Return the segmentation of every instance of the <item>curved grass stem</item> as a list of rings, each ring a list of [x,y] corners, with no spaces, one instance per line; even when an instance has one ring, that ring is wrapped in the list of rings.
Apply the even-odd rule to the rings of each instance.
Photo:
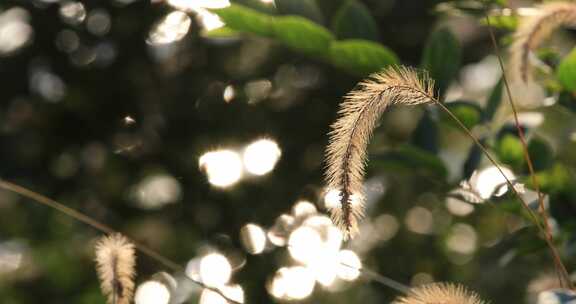
[[[497,56],[503,79],[504,84],[508,98],[509,104],[513,114],[515,125],[523,150],[523,155],[527,164],[531,178],[532,183],[538,195],[539,212],[543,220],[544,227],[543,232],[546,240],[551,250],[561,286],[566,288],[575,289],[570,279],[567,271],[561,260],[556,247],[553,243],[552,233],[544,203],[544,197],[542,192],[541,192],[537,176],[536,176],[532,160],[529,152],[527,143],[524,132],[519,122],[518,113],[510,87],[503,61],[499,45],[498,44],[490,20],[489,16],[485,14],[486,25],[487,25],[494,50]]]
[[[118,233],[114,229],[86,215],[45,196],[19,185],[0,179],[0,189],[18,194],[31,200],[56,210],[74,219],[84,223],[103,233],[109,234]],[[140,252],[158,262],[172,271],[183,273],[185,278],[198,285],[203,288],[208,289],[217,293],[231,303],[240,304],[240,303],[228,297],[219,289],[208,286],[201,282],[193,279],[186,275],[182,267],[154,250],[140,243],[129,239]],[[364,267],[357,268],[341,261],[341,265],[358,271],[372,280],[383,285],[402,293],[409,293],[410,287],[405,285],[385,276]]]
[[[13,183],[0,179],[0,188],[10,192],[15,193],[36,202],[56,210],[81,222],[103,233],[108,234],[118,233],[116,230],[80,212],[68,207],[63,204],[31,190]],[[172,271],[184,274],[184,278],[201,287],[217,293],[229,302],[236,304],[241,304],[241,303],[226,296],[220,289],[205,285],[203,282],[193,279],[186,274],[183,267],[167,258],[145,245],[130,238],[130,241],[134,244],[135,248],[145,255],[156,261],[168,269]]]
[[[474,142],[488,159],[497,169],[504,178],[508,186],[519,200],[540,232],[544,233],[544,239],[551,252],[555,266],[558,272],[560,282],[562,286],[570,286],[569,276],[567,271],[561,260],[560,256],[557,249],[540,218],[535,214],[514,186],[514,185],[504,173],[500,166],[492,155],[473,133],[462,123],[460,119],[453,114],[444,104],[436,100],[436,104],[452,118],[458,125]]]

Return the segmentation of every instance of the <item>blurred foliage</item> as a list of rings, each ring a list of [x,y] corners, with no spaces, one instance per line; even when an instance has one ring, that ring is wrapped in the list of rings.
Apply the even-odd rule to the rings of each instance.
[[[459,43],[451,32],[446,29],[440,29],[431,35],[424,50],[422,68],[426,70],[430,73],[430,77],[435,80],[437,89],[443,97],[451,82],[455,79],[459,69],[461,61],[461,51]]]
[[[565,88],[573,92],[576,92],[576,49],[573,49],[570,54],[565,57],[560,64],[557,69],[557,76],[559,80]]]
[[[265,287],[277,268],[290,259],[284,247],[249,256],[242,248],[239,232],[247,222],[269,227],[299,199],[310,200],[323,211],[323,150],[341,98],[363,77],[390,65],[403,64],[429,69],[447,106],[530,191],[534,190],[517,132],[511,118],[503,84],[483,18],[487,8],[492,12],[514,5],[513,0],[474,1],[276,0],[274,5],[254,0],[239,0],[224,8],[207,8],[222,18],[223,28],[207,28],[200,13],[184,9],[191,23],[179,37],[176,29],[158,36],[170,43],[155,43],[151,34],[160,22],[179,7],[161,1],[129,0],[82,2],[86,11],[80,23],[63,18],[62,8],[66,1],[6,0],[0,3],[0,15],[19,6],[34,35],[16,51],[3,53],[17,40],[3,38],[3,24],[0,18],[0,177],[36,190],[134,237],[181,264],[214,248],[237,262],[233,280],[244,287],[247,304],[276,302]],[[446,115],[431,107],[392,108],[384,115],[370,145],[367,179],[371,196],[365,221],[371,232],[346,246],[358,252],[366,267],[408,285],[445,280],[464,283],[495,303],[533,303],[536,278],[554,268],[545,244],[512,194],[490,196],[475,204],[453,199],[452,192],[469,182],[491,164]],[[92,262],[92,242],[100,233],[63,215],[5,191],[0,191],[0,303],[103,303]],[[570,271],[576,264],[574,245],[576,221],[576,86],[576,52],[562,56],[561,47],[550,46],[550,51],[537,53],[547,67],[538,76],[545,95],[531,108],[523,91],[513,91],[522,114],[537,114],[543,121],[522,120],[540,186],[547,196],[561,254]],[[215,149],[242,149],[246,144],[263,137],[275,139],[281,149],[281,159],[272,172],[264,176],[250,175],[225,190],[211,185],[199,163],[200,156]],[[364,278],[334,290],[318,288],[305,303],[388,303],[397,292]],[[148,177],[165,176],[180,189],[176,199],[158,207],[143,206],[139,195],[152,196],[138,191]],[[26,253],[18,270],[5,271],[2,261],[10,241],[17,241]],[[501,42],[509,41],[517,21],[514,17],[490,15]],[[142,254],[138,258],[139,283],[163,268]],[[399,227],[379,225],[383,214],[393,217]],[[108,29],[93,27],[109,17]],[[199,301],[196,293],[189,302]]]

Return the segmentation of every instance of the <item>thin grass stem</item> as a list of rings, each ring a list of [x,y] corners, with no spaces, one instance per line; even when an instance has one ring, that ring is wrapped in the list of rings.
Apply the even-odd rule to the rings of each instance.
[[[101,223],[86,215],[45,196],[16,184],[0,179],[0,188],[10,192],[15,193],[24,197],[58,211],[90,226],[99,231],[110,235],[118,232],[112,228],[102,223]],[[217,293],[229,302],[236,304],[241,304],[241,303],[226,296],[220,289],[205,285],[203,282],[193,279],[186,274],[183,267],[167,258],[145,245],[127,237],[134,245],[135,248],[145,255],[156,261],[168,269],[175,272],[182,273],[184,278],[201,287]]]
[[[497,56],[503,79],[504,84],[508,97],[509,104],[512,111],[516,128],[522,147],[524,157],[528,167],[532,182],[538,196],[539,211],[544,223],[544,232],[546,240],[551,250],[558,273],[559,279],[561,286],[572,289],[574,288],[567,271],[561,260],[556,247],[553,243],[552,238],[551,227],[549,223],[547,214],[544,203],[544,198],[539,185],[538,179],[535,173],[533,162],[530,155],[524,132],[519,122],[517,110],[510,87],[503,61],[499,45],[498,44],[489,17],[486,13],[485,18],[494,50]]]

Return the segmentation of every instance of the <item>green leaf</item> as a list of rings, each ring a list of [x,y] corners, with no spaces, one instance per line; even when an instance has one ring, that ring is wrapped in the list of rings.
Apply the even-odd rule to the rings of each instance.
[[[439,138],[437,119],[433,118],[433,115],[428,111],[424,111],[424,112],[415,130],[413,131],[411,141],[412,145],[432,153],[437,153],[439,149],[438,144],[438,136]]]
[[[330,50],[331,61],[337,66],[360,76],[365,76],[371,73],[379,71],[385,67],[399,62],[398,58],[392,51],[381,45],[376,43],[364,40],[344,40],[332,43]]]
[[[482,151],[478,145],[474,144],[470,149],[467,156],[462,169],[464,179],[469,179],[472,175],[477,169],[482,159],[483,155]],[[480,139],[480,144],[485,145],[486,143],[486,139]]]
[[[493,6],[503,8],[510,7],[507,4],[507,0],[452,0],[450,1],[444,1],[436,6],[436,11],[442,13],[447,13],[451,15],[460,14],[469,14],[483,19],[486,14],[486,9]]]
[[[329,51],[329,47],[334,38],[330,32],[323,27],[316,24],[302,17],[294,16],[275,17],[273,24],[274,32],[275,37],[280,41],[291,48],[310,55],[314,55],[322,57],[327,55]]]
[[[272,17],[249,8],[237,4],[233,4],[227,7],[219,9],[214,9],[211,11],[219,16],[228,28],[238,31],[251,33],[263,36],[272,36],[273,32],[272,27]]]
[[[574,48],[562,61],[556,70],[556,74],[558,78],[561,83],[566,89],[571,91],[576,92],[576,48]]]
[[[547,170],[537,174],[538,182],[539,180],[540,187],[543,192],[552,194],[560,192],[569,192],[574,191],[575,182],[571,175],[570,171],[564,164],[560,163],[556,163],[553,167]],[[531,180],[530,178],[526,181],[533,187]]]
[[[313,21],[319,24],[323,24],[323,15],[318,5],[315,0],[275,0],[275,4],[279,12],[284,15],[296,15],[304,17]]]
[[[490,121],[493,117],[500,104],[502,100],[503,84],[503,79],[501,78],[492,91],[489,97],[484,111],[482,119],[485,123],[486,122]]]
[[[517,136],[510,134],[506,134],[497,142],[496,147],[496,151],[499,158],[502,162],[510,166],[516,170],[522,168],[524,161],[524,155],[523,148],[521,142]]]
[[[482,109],[476,104],[471,102],[465,101],[455,101],[446,104],[446,106],[466,127],[470,129],[477,125],[481,120],[482,114]],[[443,113],[443,120],[454,127],[459,128],[456,122],[450,117],[447,114]]]
[[[442,97],[445,94],[448,87],[457,74],[461,61],[461,48],[458,41],[448,29],[440,29],[431,35],[425,47],[422,62],[422,67],[429,71],[430,75],[436,82],[438,88]]]
[[[489,16],[490,25],[495,28],[500,29],[507,30],[511,31],[516,29],[518,25],[518,17],[516,16],[506,16],[503,15],[499,16]],[[482,19],[480,24],[487,25],[487,23],[486,19]]]
[[[390,171],[397,170],[408,170],[412,173],[416,173],[431,174],[445,179],[447,175],[447,170],[442,160],[434,154],[410,145],[405,145],[384,153],[370,156],[371,162],[371,166],[382,167]]]
[[[363,3],[355,0],[348,0],[342,5],[336,13],[333,20],[332,27],[333,31],[339,39],[363,39],[377,41],[379,36],[377,24],[370,12]]]
[[[554,152],[552,148],[544,139],[535,137],[528,144],[528,151],[534,166],[534,171],[539,171],[544,170],[552,166],[554,161]]]
[[[239,36],[239,32],[230,28],[226,26],[208,31],[202,34],[202,36],[209,38],[232,38],[237,37]]]

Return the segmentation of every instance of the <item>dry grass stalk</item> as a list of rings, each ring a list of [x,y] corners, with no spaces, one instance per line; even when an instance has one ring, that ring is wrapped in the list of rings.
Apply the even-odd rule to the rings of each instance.
[[[511,76],[517,80],[521,77],[526,83],[530,78],[528,56],[530,52],[530,48],[535,49],[539,43],[555,29],[563,25],[574,25],[576,21],[576,6],[569,3],[562,3],[558,2],[543,5],[539,7],[540,14],[524,21],[520,26],[516,34],[516,39],[512,47],[512,56],[511,60],[512,70]],[[562,262],[555,244],[554,244],[550,226],[544,205],[544,199],[537,179],[524,134],[519,122],[517,109],[513,100],[510,85],[507,77],[499,47],[493,30],[490,23],[490,19],[486,14],[486,19],[492,43],[498,59],[499,65],[503,74],[503,79],[511,110],[514,116],[515,123],[522,146],[524,157],[528,166],[533,184],[538,194],[539,210],[540,214],[543,219],[543,224],[541,224],[534,214],[519,195],[513,187],[513,189],[527,211],[534,220],[539,229],[543,234],[554,260],[555,265],[559,281],[561,285],[573,289],[573,285],[566,268]],[[487,152],[486,156],[491,159]],[[485,149],[480,145],[483,151]]]
[[[531,81],[532,77],[530,71],[530,53],[534,50],[553,32],[559,28],[565,26],[576,26],[576,3],[564,2],[552,2],[538,6],[538,14],[522,18],[514,36],[514,41],[510,50],[510,68],[512,80],[515,81],[521,80],[525,82]]]
[[[474,292],[461,285],[448,283],[433,283],[411,289],[411,290],[407,296],[400,297],[394,300],[393,304],[484,304],[486,303]]]
[[[135,252],[134,245],[128,241],[125,237],[117,233],[103,237],[97,242],[95,249],[96,255],[97,272],[100,280],[102,291],[107,298],[108,304],[129,304],[132,299],[134,289],[135,263]]]
[[[357,221],[363,214],[363,180],[367,145],[379,118],[386,108],[391,105],[415,105],[435,102],[432,79],[425,74],[421,77],[412,69],[404,67],[393,67],[373,75],[367,80],[360,83],[357,88],[346,95],[344,102],[340,105],[339,117],[333,125],[326,153],[326,159],[327,169],[325,174],[328,185],[328,191],[338,191],[339,197],[339,204],[329,207],[333,220],[342,230],[347,237],[357,233]]]

